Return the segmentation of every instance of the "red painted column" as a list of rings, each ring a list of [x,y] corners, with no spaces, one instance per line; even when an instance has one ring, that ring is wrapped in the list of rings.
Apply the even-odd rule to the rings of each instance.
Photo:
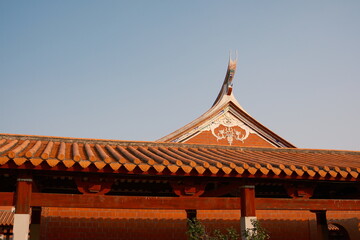
[[[15,198],[15,212],[14,216],[13,237],[14,240],[27,240],[29,232],[30,214],[30,206],[32,187],[32,178],[25,175],[21,175],[17,180],[17,184]]]
[[[188,209],[186,210],[185,210],[187,215],[187,219],[189,220],[193,220],[197,218],[197,210],[193,209]]]
[[[195,223],[197,219],[197,210],[193,209],[186,209],[185,212],[186,210],[187,218],[187,231],[191,231],[190,230],[191,223]]]
[[[246,230],[247,229],[252,229],[253,227],[252,221],[256,220],[255,201],[255,186],[251,185],[245,185],[240,187],[241,205],[241,230],[242,232]]]
[[[32,207],[31,212],[31,216],[30,233],[30,240],[40,240],[40,232],[41,214],[41,207]]]
[[[316,214],[317,232],[317,239],[320,240],[328,240],[329,238],[329,234],[327,221],[326,214],[326,210],[312,210],[310,211]]]

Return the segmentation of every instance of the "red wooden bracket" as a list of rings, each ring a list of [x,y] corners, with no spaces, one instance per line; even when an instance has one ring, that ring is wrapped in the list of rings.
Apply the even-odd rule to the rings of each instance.
[[[238,190],[240,182],[234,182],[226,185],[219,185],[216,189],[207,191],[201,196],[205,197],[217,197],[228,194],[228,193],[233,192]]]
[[[198,197],[202,195],[205,192],[206,182],[196,183],[195,181],[191,180],[187,180],[185,181],[174,181],[170,182],[171,185],[175,194],[181,197]]]
[[[301,184],[297,185],[291,184],[286,184],[285,187],[287,192],[289,196],[296,199],[299,198],[308,199],[313,196],[315,185],[307,185]]]
[[[84,178],[79,177],[75,179],[75,180],[79,191],[84,194],[88,194],[103,195],[109,192],[110,192],[112,186],[114,182],[114,180],[109,178],[103,179],[98,177]]]

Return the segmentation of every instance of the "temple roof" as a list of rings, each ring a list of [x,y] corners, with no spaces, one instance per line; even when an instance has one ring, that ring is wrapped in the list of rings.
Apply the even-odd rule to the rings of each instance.
[[[295,146],[279,136],[264,126],[244,110],[244,109],[237,101],[233,93],[233,80],[236,70],[237,60],[232,60],[230,56],[227,70],[224,81],[220,89],[220,91],[212,107],[198,118],[181,128],[157,140],[159,142],[172,142],[195,143],[227,145],[276,147],[295,148]]]
[[[225,79],[218,95],[213,105],[206,113],[180,129],[154,142],[144,142],[91,139],[5,134],[0,134],[0,169],[22,169],[83,172],[134,174],[177,176],[201,176],[278,178],[355,181],[359,179],[360,167],[360,151],[348,151],[297,149],[291,144],[265,127],[247,113],[235,99],[232,89],[232,83],[236,68],[236,60],[230,59]]]
[[[360,152],[354,151],[319,150],[284,148],[263,148],[228,146],[173,143],[143,142],[134,142],[110,140],[71,138],[23,135],[0,134],[0,169],[23,169],[86,172],[98,172],[132,174],[151,174],[170,176],[205,176],[238,177],[280,178],[354,181],[359,179],[360,167]]]

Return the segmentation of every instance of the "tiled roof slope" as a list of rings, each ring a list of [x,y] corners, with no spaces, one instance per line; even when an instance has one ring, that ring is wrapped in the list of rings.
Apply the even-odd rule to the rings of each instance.
[[[0,226],[9,226],[13,225],[14,215],[14,213],[10,210],[0,210]]]
[[[274,148],[260,148],[186,144],[174,143],[138,142],[54,137],[0,134],[0,168],[21,168],[76,171],[103,172],[133,174],[185,175],[202,176],[260,177],[291,178],[303,179],[354,180],[359,179],[360,167],[360,152],[350,151],[319,150]]]

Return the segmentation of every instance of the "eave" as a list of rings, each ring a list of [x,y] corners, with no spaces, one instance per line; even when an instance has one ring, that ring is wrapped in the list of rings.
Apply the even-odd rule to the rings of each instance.
[[[340,181],[358,181],[360,172],[360,151],[343,151],[282,148],[262,148],[171,143],[145,142],[135,142],[108,140],[84,139],[0,134],[0,169],[52,171],[103,173],[134,175],[182,176],[213,177],[258,178]]]

